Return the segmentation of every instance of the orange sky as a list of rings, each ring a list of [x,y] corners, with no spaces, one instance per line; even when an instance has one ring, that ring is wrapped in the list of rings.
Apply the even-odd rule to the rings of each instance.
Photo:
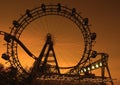
[[[120,0],[98,0],[100,1],[92,0],[87,0],[89,1],[83,0],[85,1],[81,0],[31,0],[27,1],[23,0],[1,0],[0,3],[0,30],[2,30],[8,32],[10,31],[9,27],[12,27],[12,22],[14,19],[18,19],[21,15],[25,13],[25,10],[29,8],[31,9],[35,7],[40,6],[41,3],[51,4],[55,4],[60,3],[71,8],[73,8],[73,7],[77,9],[77,12],[80,12],[83,17],[88,17],[91,25],[91,30],[97,33],[97,40],[95,45],[93,49],[97,50],[99,52],[104,52],[108,53],[110,57],[109,58],[109,65],[113,78],[117,78],[119,83],[120,76],[119,71],[120,73],[120,65],[119,59],[120,61],[120,56],[119,51],[120,53],[120,47],[119,42],[120,44],[120,37],[119,39],[120,33],[120,24],[119,26],[120,20],[120,10],[119,12],[120,6]],[[5,48],[6,47],[2,46],[3,48],[1,52],[5,50]],[[0,44],[4,43],[5,42],[1,41]],[[30,42],[25,42],[28,43]]]

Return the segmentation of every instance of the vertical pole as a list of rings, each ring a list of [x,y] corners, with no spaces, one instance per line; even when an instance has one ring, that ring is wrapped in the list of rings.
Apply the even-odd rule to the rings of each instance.
[[[102,85],[104,85],[105,73],[105,64],[104,55],[103,53],[101,57],[102,63],[101,71],[102,81]]]
[[[52,47],[53,57],[54,57],[56,65],[56,68],[58,72],[58,74],[60,74],[60,70],[58,64],[55,53],[53,47],[52,45]]]
[[[110,79],[111,85],[114,85],[111,75],[107,64],[106,67],[106,68],[108,72],[108,74],[111,80]]]

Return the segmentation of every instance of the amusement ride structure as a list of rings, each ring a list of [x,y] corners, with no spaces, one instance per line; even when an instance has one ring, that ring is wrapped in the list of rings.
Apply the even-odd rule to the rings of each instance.
[[[51,80],[62,81],[60,85],[64,84],[64,82],[71,82],[71,85],[86,85],[105,85],[109,83],[113,85],[113,81],[108,67],[108,54],[104,53],[100,53],[92,49],[93,46],[95,42],[96,37],[96,33],[91,31],[89,27],[89,25],[88,18],[84,18],[78,13],[77,12],[75,8],[71,9],[67,7],[60,4],[54,5],[47,5],[43,4],[39,7],[35,8],[31,10],[27,9],[25,14],[21,16],[18,20],[14,20],[13,22],[13,26],[11,29],[10,33],[5,33],[7,32],[0,31],[0,35],[4,35],[4,39],[7,43],[7,52],[2,54],[2,58],[5,60],[9,61],[12,67],[16,68],[19,74],[16,76],[20,76],[21,80],[27,78],[32,79],[30,80],[35,80],[35,79],[40,81],[44,80],[45,81]],[[81,55],[78,54],[77,63],[73,65],[62,66],[58,59],[59,56],[56,51],[55,44],[56,46],[58,42],[54,43],[55,40],[53,34],[49,32],[45,34],[46,37],[43,43],[44,43],[42,48],[38,56],[37,56],[32,52],[29,49],[22,41],[21,39],[22,35],[26,29],[31,24],[35,21],[44,17],[50,17],[48,16],[56,17],[54,18],[58,17],[66,19],[74,24],[79,32],[80,32],[83,40],[83,49],[82,53],[80,50]],[[34,60],[33,65],[30,72],[26,71],[26,70],[21,63],[19,54],[19,47],[21,47],[24,51],[24,52],[28,54],[30,58]],[[100,75],[98,76],[95,75],[94,71],[98,69],[100,69]],[[39,31],[39,34],[43,34],[42,29],[40,33]],[[68,56],[64,56],[66,57],[66,59],[71,57]],[[63,54],[66,52],[61,50]],[[70,50],[69,55],[71,55],[71,51]],[[66,27],[64,28],[60,28],[62,29],[66,29]],[[58,36],[62,35],[62,31],[60,35]],[[74,50],[72,54],[74,55]],[[72,63],[71,61],[67,63]],[[61,23],[63,22],[65,21],[61,21]],[[28,46],[32,46],[31,44]],[[106,73],[108,74],[106,77]],[[71,37],[71,35],[68,36]],[[30,60],[26,61],[29,62],[29,61]],[[36,31],[38,30],[33,30]],[[37,36],[40,37],[42,36]],[[34,39],[36,38],[35,36]],[[38,42],[39,43],[40,39]],[[68,44],[70,43],[69,41]]]

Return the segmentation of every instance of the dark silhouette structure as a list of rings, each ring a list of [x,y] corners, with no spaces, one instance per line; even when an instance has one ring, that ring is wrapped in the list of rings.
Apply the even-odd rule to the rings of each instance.
[[[99,53],[96,51],[92,50],[93,43],[95,42],[96,37],[96,33],[90,31],[88,18],[84,18],[78,13],[77,12],[75,8],[71,9],[67,7],[60,4],[54,5],[48,5],[42,4],[41,6],[36,8],[32,10],[27,9],[25,14],[18,19],[13,21],[13,26],[9,34],[5,32],[1,31],[0,30],[0,34],[4,36],[4,39],[7,43],[7,52],[2,55],[2,58],[10,62],[11,66],[10,71],[6,73],[2,72],[0,74],[0,85],[5,85],[5,82],[1,82],[5,80],[5,79],[9,81],[9,85],[28,85],[33,84],[31,85],[36,85],[35,82],[40,84],[38,85],[49,85],[47,84],[53,85],[53,83],[59,85],[85,85],[94,85],[105,85],[109,82],[113,85],[113,81],[108,67],[108,54],[104,53]],[[31,52],[29,50],[21,41],[19,38],[22,33],[29,24],[35,20],[45,16],[49,16],[51,15],[55,15],[67,18],[68,19],[75,23],[77,27],[81,30],[84,40],[84,51],[82,57],[79,62],[75,66],[69,67],[60,67],[56,58],[55,50],[54,49],[54,45],[51,34],[49,33],[45,35],[47,35],[45,43],[41,52],[39,56],[37,57]],[[29,73],[23,67],[19,61],[17,48],[18,44],[22,47],[27,54],[35,60],[34,64]],[[97,69],[101,69],[101,76],[96,76],[92,71]],[[91,59],[95,59],[98,55],[100,58],[94,62],[90,62]],[[67,73],[63,73],[59,70],[66,69],[69,71]],[[48,58],[52,55],[52,59]],[[108,73],[108,76],[105,75],[105,73]]]

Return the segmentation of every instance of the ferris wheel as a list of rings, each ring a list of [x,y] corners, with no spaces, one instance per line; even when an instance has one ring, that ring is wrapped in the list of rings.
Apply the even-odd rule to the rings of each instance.
[[[77,12],[75,8],[69,8],[60,4],[54,5],[47,5],[43,4],[39,7],[37,7],[31,10],[29,9],[26,10],[25,14],[24,14],[19,18],[18,19],[13,21],[13,26],[11,29],[10,33],[2,32],[0,32],[0,34],[1,34],[5,35],[4,39],[7,43],[7,53],[2,55],[3,58],[10,61],[10,63],[13,67],[17,68],[20,73],[28,73],[25,66],[27,66],[32,69],[31,74],[33,76],[39,74],[46,74],[44,73],[51,74],[77,74],[86,73],[92,69],[100,67],[98,66],[102,67],[102,63],[100,62],[93,68],[94,67],[88,68],[92,65],[90,61],[92,57],[93,58],[95,58],[99,54],[95,51],[92,50],[92,47],[95,41],[96,37],[96,33],[90,31],[88,18],[84,18],[78,13]],[[101,53],[103,54],[101,55],[107,55],[105,54]],[[96,61],[95,63],[92,64],[96,64]]]
[[[25,62],[24,65],[27,63],[32,64],[29,62],[33,62],[37,61],[37,63],[43,62],[42,58],[46,55],[45,52],[42,53],[41,51],[45,51],[45,49],[47,49],[47,45],[45,48],[45,42],[52,42],[52,48],[54,48],[52,51],[54,50],[54,55],[53,53],[49,53],[54,57],[53,59],[55,63],[56,66],[60,68],[73,68],[77,66],[81,67],[90,59],[90,55],[92,50],[92,45],[95,40],[96,36],[96,33],[91,33],[90,28],[89,30],[88,18],[84,18],[79,14],[77,12],[75,8],[71,9],[68,8],[64,6],[61,6],[61,4],[55,5],[46,5],[42,4],[41,6],[31,10],[27,9],[25,14],[18,19],[13,21],[13,27],[11,28],[10,35],[12,36],[7,35],[6,33],[5,38],[5,39],[7,42],[7,54],[9,57],[11,65],[15,67],[21,72],[26,72],[25,68],[24,67],[21,63]],[[26,54],[27,52],[28,57],[22,52],[21,47]],[[50,41],[46,38],[49,38],[50,36]],[[40,58],[42,59],[38,60],[40,56]],[[49,59],[48,57],[46,61]],[[41,52],[41,55],[39,55],[40,53]],[[43,50],[42,48],[43,46]],[[19,55],[20,53],[20,57]]]
[[[77,12],[75,8],[71,9],[68,8],[64,6],[61,6],[61,4],[53,5],[46,5],[42,4],[41,6],[31,10],[27,9],[25,14],[18,19],[13,21],[13,27],[11,28],[10,35],[6,34],[5,39],[7,42],[7,55],[9,55],[10,62],[12,66],[16,67],[20,72],[26,72],[26,71],[23,65],[27,64],[28,62],[29,66],[33,61],[32,65],[35,62],[40,63],[45,61],[43,60],[47,59],[46,60],[45,62],[49,61],[48,63],[49,64],[55,66],[60,69],[60,68],[64,69],[65,68],[70,68],[74,69],[75,66],[81,67],[90,59],[90,55],[92,51],[92,47],[93,43],[94,42],[96,37],[96,33],[91,33],[90,28],[89,30],[88,18],[84,18],[79,14]],[[47,51],[53,51],[51,52],[47,52],[50,54],[47,54],[46,49],[49,49],[50,46],[47,47],[47,45],[51,45],[52,42],[52,47],[53,48]],[[52,59],[48,56],[53,56],[53,59]],[[95,55],[95,51],[93,51],[94,53],[93,58]],[[43,59],[44,57],[45,55],[47,58]],[[25,57],[27,53],[28,57]],[[53,63],[49,63],[51,61]],[[54,63],[56,64],[51,64]]]

